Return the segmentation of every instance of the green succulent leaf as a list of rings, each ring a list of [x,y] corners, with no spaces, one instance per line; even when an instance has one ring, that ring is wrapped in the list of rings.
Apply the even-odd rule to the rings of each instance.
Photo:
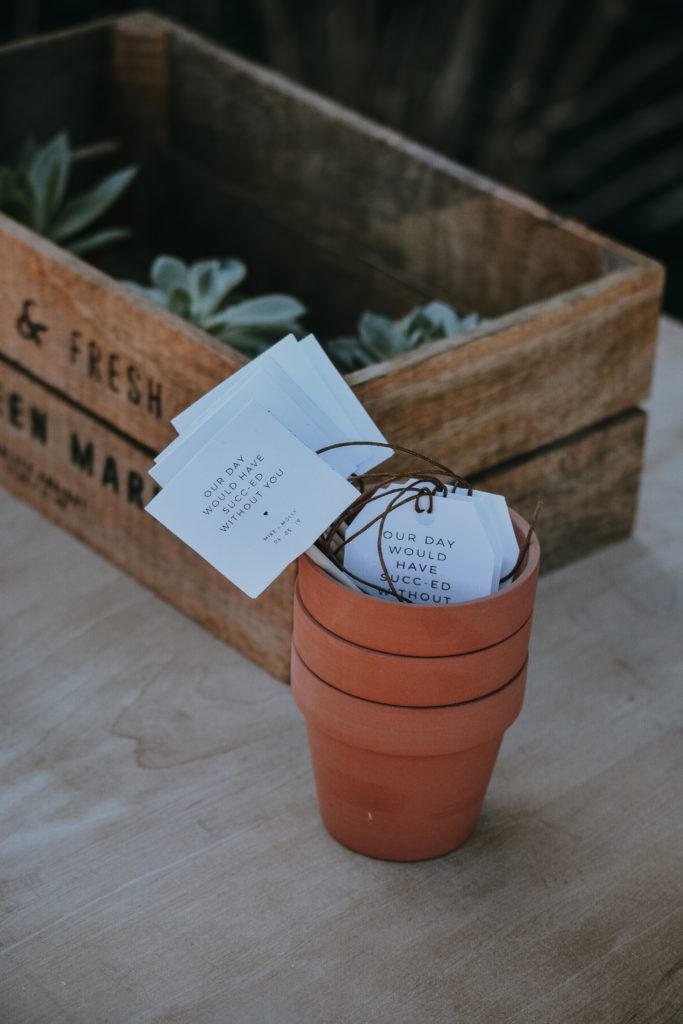
[[[188,266],[181,260],[172,256],[160,256],[153,263],[150,274],[154,287],[150,288],[131,282],[125,282],[137,292],[187,320],[226,343],[253,357],[264,351],[288,331],[300,331],[299,318],[306,310],[299,301],[288,295],[270,295],[244,299],[234,290],[246,278],[247,268],[237,259],[200,261]]]
[[[133,281],[126,280],[122,280],[122,284],[129,288],[137,294],[156,303],[158,305],[166,307],[166,295],[159,289],[147,287]]]
[[[188,269],[186,264],[179,258],[163,255],[155,259],[150,270],[150,279],[161,293],[168,292],[176,288],[181,288],[187,290]]]
[[[0,209],[4,209],[7,203],[11,202],[15,186],[16,177],[13,171],[7,167],[0,167]]]
[[[181,287],[175,287],[165,292],[164,295],[166,308],[171,312],[186,319],[194,323],[195,321],[191,314],[191,305],[190,298],[187,291]]]
[[[290,296],[277,294],[272,294],[240,302],[228,307],[206,321],[206,326],[210,328],[216,326],[261,328],[266,327],[290,327],[306,310],[299,301]]]
[[[30,136],[24,140],[14,165],[0,167],[0,209],[17,220],[54,241],[62,243],[79,255],[127,237],[130,232],[119,228],[110,228],[83,234],[121,195],[137,172],[137,168],[130,167],[111,174],[96,186],[83,194],[67,198],[73,156],[67,134],[60,133],[41,146]]]
[[[337,368],[343,373],[350,373],[368,363],[360,362],[356,351],[358,342],[357,336],[349,336],[347,337],[342,337],[329,341],[326,346],[327,353]]]
[[[130,229],[118,228],[109,228],[95,231],[70,241],[66,244],[66,248],[73,253],[80,256],[92,251],[113,243],[130,237],[131,233]]]
[[[471,329],[480,321],[476,313],[462,318],[447,304],[436,300],[411,311],[403,317],[395,321],[374,313],[366,312],[359,319],[357,336],[335,339],[327,343],[328,354],[338,368],[346,373],[390,359],[433,341]]]
[[[443,302],[433,301],[423,307],[422,312],[429,323],[442,330],[445,337],[457,333],[460,321],[456,312],[450,306]]]
[[[255,331],[233,329],[224,333],[211,332],[220,340],[232,346],[250,358],[254,358],[266,351],[279,338],[279,331],[277,336],[260,334]]]
[[[39,144],[33,135],[27,135],[22,141],[19,148],[16,161],[16,169],[19,171],[27,172],[29,167],[35,156],[39,148]],[[50,145],[49,141],[46,145]]]
[[[52,219],[64,200],[70,172],[71,158],[68,140],[66,134],[59,134],[44,146],[33,150],[33,155],[29,158],[25,174],[32,193],[33,205],[32,227],[43,234],[48,229]]]
[[[33,219],[32,213],[33,201],[31,186],[25,176],[14,167],[6,166],[0,166],[0,210],[22,223],[30,227]]]
[[[188,273],[188,288],[190,296],[192,316],[198,321],[203,323],[225,303],[228,295],[246,276],[246,267],[241,261],[233,259],[222,262],[215,260],[197,262],[190,267]]]
[[[108,210],[120,197],[130,184],[137,173],[137,167],[128,167],[109,175],[95,187],[79,196],[67,201],[58,217],[53,222],[50,229],[50,237],[56,241],[62,241],[88,227]]]

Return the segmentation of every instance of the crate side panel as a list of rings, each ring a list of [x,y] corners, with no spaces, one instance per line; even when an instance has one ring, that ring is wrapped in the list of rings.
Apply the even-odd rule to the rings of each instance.
[[[586,294],[581,301],[558,305],[521,321],[509,320],[490,333],[483,326],[472,339],[456,347],[439,342],[428,355],[396,361],[391,372],[371,371],[354,374],[355,392],[389,439],[412,448],[417,437],[422,448],[467,475],[544,446],[612,416],[641,402],[649,392],[659,312],[661,280],[656,274],[648,284],[626,276],[607,293]]]
[[[338,251],[318,239],[306,224],[281,218],[278,210],[267,207],[199,166],[193,159],[168,150],[164,178],[172,192],[168,200],[178,213],[172,226],[176,234],[175,251],[182,251],[190,260],[236,253],[245,261],[249,271],[247,282],[250,293],[287,292],[300,299],[310,312],[306,320],[319,338],[332,338],[355,332],[360,312],[368,309],[387,315],[398,316],[430,300],[431,296],[358,259],[357,255]]]
[[[607,544],[626,539],[632,532],[636,514],[647,418],[643,410],[635,409],[553,446],[544,453],[533,455],[507,467],[498,467],[476,478],[477,485],[484,489],[506,495],[510,504],[528,518],[532,516],[539,500],[544,501],[538,526],[544,571],[557,568],[597,550]]]
[[[306,226],[309,234],[332,249],[351,254],[429,294],[491,317],[577,286],[603,273],[603,247],[591,238],[565,230],[561,221],[533,202],[514,202],[483,180],[439,156],[185,32],[176,29],[169,42],[169,142],[174,149],[187,154],[284,219]]]
[[[151,483],[146,476],[150,456],[41,386],[4,364],[0,397],[0,482],[15,493],[275,675],[285,680],[288,672],[293,568],[256,601],[250,601],[142,510],[141,505],[151,497]],[[539,497],[545,502],[539,531],[543,546],[543,570],[567,563],[602,545],[627,536],[633,524],[642,454],[645,416],[636,409],[510,465],[498,467],[478,478],[480,486],[506,495],[513,506],[530,516]]]
[[[112,136],[111,95],[109,72],[109,56],[111,41],[111,26],[107,23],[96,24],[66,31],[0,48],[0,95],[2,99],[2,131],[0,137],[0,160],[11,159],[27,135],[32,135],[40,142],[61,131],[67,131],[75,148]]]
[[[293,567],[256,602],[244,596],[139,508],[151,495],[151,485],[144,476],[149,459],[137,449],[22,374],[4,372],[0,404],[0,483],[112,561],[277,677],[288,679]],[[637,409],[507,466],[498,467],[477,477],[479,486],[507,496],[511,505],[529,517],[541,497],[545,503],[540,528],[544,571],[568,563],[608,543],[628,537],[633,526],[641,464],[645,416]]]
[[[149,455],[102,424],[12,368],[2,363],[2,388],[0,392],[0,482],[39,510],[246,655],[280,678],[288,678],[293,569],[284,575],[256,601],[245,596],[142,509],[153,494],[152,480],[146,475],[150,464]]]
[[[157,452],[175,435],[169,421],[176,413],[243,364],[247,360],[140,298],[130,290],[0,215],[0,351],[26,369]]]

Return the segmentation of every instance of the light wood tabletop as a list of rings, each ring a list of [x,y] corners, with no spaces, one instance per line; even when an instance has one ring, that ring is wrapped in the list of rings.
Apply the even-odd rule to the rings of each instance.
[[[421,864],[384,863],[348,852],[325,833],[318,816],[303,721],[285,687],[30,509],[1,492],[1,885],[0,1021],[4,1024],[153,1022],[157,1024],[454,1024],[680,1024],[683,1018],[682,656],[683,646],[683,329],[666,322],[660,340],[638,525],[632,539],[541,579],[526,700],[521,716],[507,734],[477,829],[468,843],[448,857]]]

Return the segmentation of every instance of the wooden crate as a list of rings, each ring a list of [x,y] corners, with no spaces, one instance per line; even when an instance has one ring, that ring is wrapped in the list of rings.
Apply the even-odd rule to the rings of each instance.
[[[359,397],[390,439],[433,453],[529,513],[539,496],[546,501],[541,532],[547,569],[630,533],[635,510],[644,427],[638,404],[648,394],[662,281],[659,265],[269,72],[151,14],[136,14],[0,49],[0,92],[5,100],[1,158],[9,155],[28,131],[42,138],[66,128],[79,152],[82,179],[133,158],[144,168],[124,211],[136,228],[136,243],[110,252],[97,269],[0,216],[0,347],[2,398],[0,409],[0,479],[6,486],[278,676],[287,677],[292,571],[255,602],[244,597],[140,509],[154,491],[146,472],[153,456],[174,436],[169,418],[246,361],[241,355],[138,297],[112,277],[143,275],[154,253],[169,252],[192,258],[234,254],[247,260],[253,290],[290,291],[308,303],[311,327],[322,339],[350,331],[364,308],[396,316],[433,297],[446,300],[464,312],[475,309],[486,319],[478,328],[349,377]]]

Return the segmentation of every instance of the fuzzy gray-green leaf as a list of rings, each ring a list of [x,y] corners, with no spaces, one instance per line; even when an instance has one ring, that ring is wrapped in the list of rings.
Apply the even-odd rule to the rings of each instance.
[[[191,299],[191,310],[193,318],[200,323],[207,321],[223,305],[229,294],[246,276],[246,267],[240,260],[230,259],[222,262],[217,260],[201,261],[192,265],[188,272],[188,288]]]
[[[237,327],[257,327],[288,326],[306,312],[305,307],[297,300],[290,296],[274,294],[246,300],[228,307],[207,320],[207,327],[221,325]]]
[[[132,290],[139,295],[156,303],[161,306],[166,306],[166,296],[160,289],[152,288],[141,285],[139,283],[127,280],[122,280],[121,283]]]
[[[348,372],[390,359],[434,341],[473,328],[479,321],[478,315],[471,314],[461,320],[451,306],[434,300],[423,307],[417,307],[398,320],[393,320],[367,311],[360,317],[357,337],[336,339],[327,343],[327,350],[332,360],[342,372]]]
[[[129,185],[137,172],[137,168],[129,167],[113,173],[92,189],[66,202],[62,210],[50,227],[50,237],[57,241],[63,241],[88,227],[111,207],[120,197]]]
[[[423,307],[423,313],[433,324],[442,330],[445,337],[449,336],[456,333],[460,322],[457,314],[450,306],[445,303],[437,301],[433,301]]]
[[[327,343],[326,348],[328,355],[338,369],[343,373],[350,373],[366,364],[359,360],[357,351],[358,339],[354,336],[337,338]]]
[[[249,357],[254,358],[270,348],[275,340],[271,334],[261,334],[254,330],[233,328],[229,330],[211,332],[222,341],[230,345]]]
[[[128,238],[131,234],[130,230],[122,228],[110,228],[108,229],[101,229],[69,241],[65,247],[70,251],[77,255],[81,256],[87,253],[118,241]]]
[[[183,261],[173,256],[161,255],[153,262],[150,272],[150,278],[154,285],[162,292],[166,292],[176,288],[183,288],[187,290],[188,267]]]
[[[32,225],[35,230],[45,232],[49,227],[52,218],[63,202],[69,178],[71,155],[68,140],[66,134],[59,134],[43,146],[36,149],[28,163],[26,174],[33,196],[34,203]]]

